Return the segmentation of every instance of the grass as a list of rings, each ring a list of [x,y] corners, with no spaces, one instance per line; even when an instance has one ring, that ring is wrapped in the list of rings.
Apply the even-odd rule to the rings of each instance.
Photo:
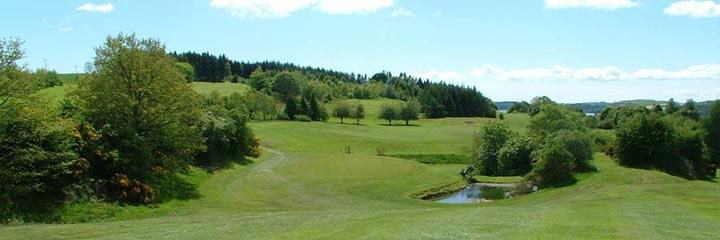
[[[416,199],[417,194],[433,189],[442,189],[462,181],[458,173],[464,164],[423,164],[416,161],[375,155],[376,148],[385,148],[389,154],[466,154],[473,133],[486,122],[499,120],[473,118],[425,119],[413,122],[419,126],[381,126],[382,120],[368,118],[361,125],[341,124],[335,118],[328,123],[270,122],[255,122],[250,125],[261,138],[265,149],[264,156],[250,164],[234,166],[211,175],[200,174],[187,177],[197,185],[202,198],[161,204],[157,208],[127,209],[104,220],[88,219],[91,223],[69,224],[31,224],[0,227],[0,239],[309,239],[544,239],[715,239],[720,232],[720,185],[715,182],[685,180],[655,171],[622,168],[602,154],[596,154],[594,162],[599,172],[581,175],[578,183],[568,187],[541,190],[537,193],[489,203],[467,204],[444,204]],[[506,120],[515,129],[525,128],[528,119],[526,115],[508,114]],[[517,177],[485,179],[492,181],[518,181]],[[353,154],[342,154],[345,145],[352,145]],[[378,105],[384,100],[368,100],[366,109],[373,108],[369,103]]]
[[[249,86],[244,84],[227,82],[216,83],[204,82],[194,82],[190,84],[194,90],[203,95],[209,95],[211,92],[216,91],[222,96],[229,95],[236,92],[240,94],[243,94],[250,90]]]

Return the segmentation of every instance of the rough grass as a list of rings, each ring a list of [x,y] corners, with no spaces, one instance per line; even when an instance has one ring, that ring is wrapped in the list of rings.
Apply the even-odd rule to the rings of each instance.
[[[489,203],[467,204],[443,204],[412,198],[416,194],[462,181],[457,173],[465,165],[449,164],[423,164],[415,161],[375,155],[375,149],[384,147],[389,154],[465,154],[473,133],[490,119],[466,118],[418,120],[415,126],[380,126],[380,120],[368,120],[362,125],[339,124],[335,119],[327,123],[259,122],[251,124],[262,140],[265,149],[264,156],[247,165],[237,165],[210,175],[191,176],[202,196],[198,199],[165,203],[156,208],[126,209],[128,213],[100,222],[73,224],[36,224],[0,227],[0,239],[309,239],[626,239],[715,239],[720,233],[720,186],[717,182],[689,181],[655,171],[621,168],[602,154],[595,154],[596,173],[581,175],[576,185],[554,189],[545,189],[533,194]],[[515,129],[523,129],[528,119],[526,115],[508,114],[506,120]],[[352,145],[353,154],[342,154],[342,147]]]

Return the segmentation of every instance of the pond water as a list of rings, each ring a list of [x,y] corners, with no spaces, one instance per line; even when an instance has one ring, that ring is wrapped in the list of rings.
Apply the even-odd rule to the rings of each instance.
[[[512,186],[511,184],[471,184],[462,190],[458,192],[449,195],[436,200],[436,202],[445,203],[468,203],[489,202],[494,200],[506,198],[507,192],[509,192]]]

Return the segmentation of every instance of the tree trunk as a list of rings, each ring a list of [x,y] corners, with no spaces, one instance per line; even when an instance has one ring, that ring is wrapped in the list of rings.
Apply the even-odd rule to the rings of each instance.
[[[409,120],[405,120],[406,124],[407,127],[409,124]]]
[[[341,124],[344,124],[344,118],[341,117],[340,120],[341,118]]]
[[[357,118],[356,121],[356,125],[359,125],[359,118]]]

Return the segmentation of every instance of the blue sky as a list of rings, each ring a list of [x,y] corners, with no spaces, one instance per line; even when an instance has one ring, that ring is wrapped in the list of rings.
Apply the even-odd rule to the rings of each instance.
[[[720,96],[720,1],[660,0],[531,0],[500,1],[480,0],[454,1],[432,0],[221,0],[153,1],[128,0],[74,1],[11,1],[4,1],[0,14],[0,37],[18,37],[25,41],[27,56],[23,61],[31,68],[42,67],[46,58],[48,68],[64,72],[82,71],[84,63],[92,61],[94,48],[101,45],[107,36],[125,32],[158,39],[166,43],[168,50],[223,53],[235,60],[251,61],[274,60],[367,74],[388,70],[394,73],[405,72],[431,79],[474,86],[494,100],[528,100],[537,95],[546,95],[561,102],[612,101],[637,98],[715,100]]]

